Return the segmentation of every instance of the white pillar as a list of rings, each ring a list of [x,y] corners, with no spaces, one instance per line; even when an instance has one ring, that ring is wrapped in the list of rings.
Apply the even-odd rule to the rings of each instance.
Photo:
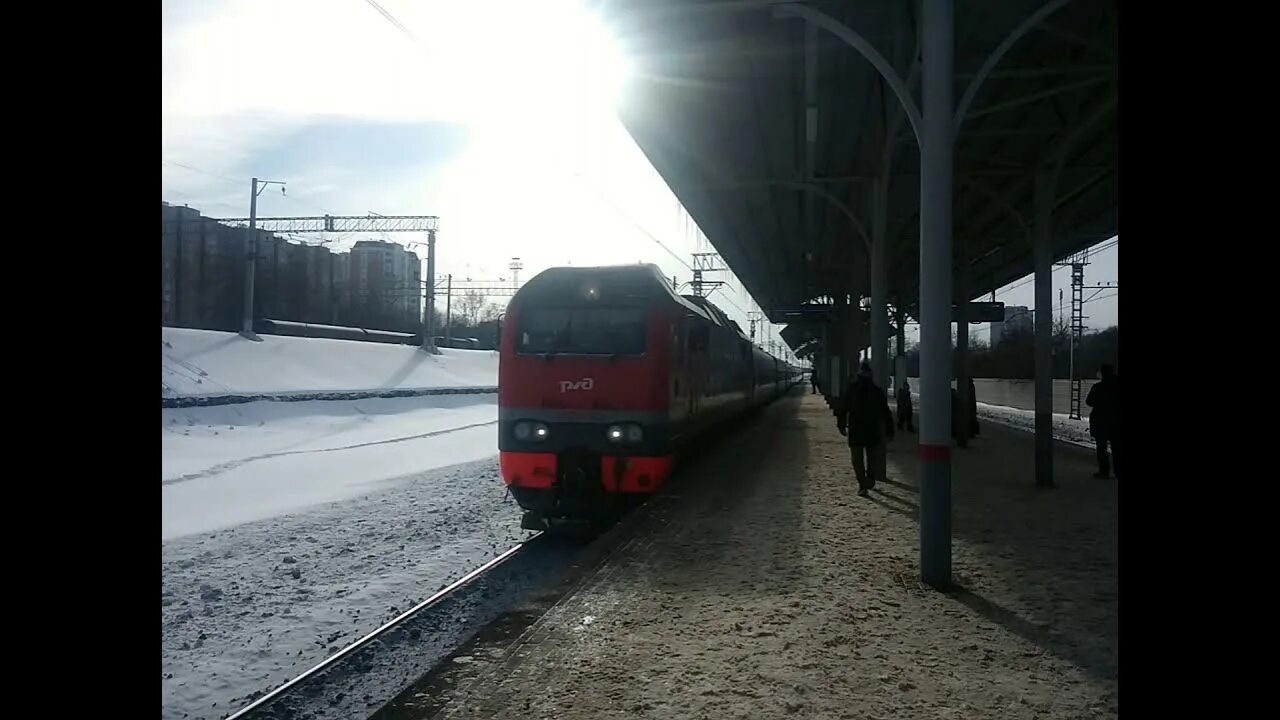
[[[1036,176],[1034,195],[1035,216],[1033,234],[1034,288],[1034,357],[1035,379],[1034,383],[1035,413],[1035,485],[1045,487],[1053,487],[1052,390],[1052,229],[1052,205],[1055,191],[1052,177],[1044,172]]]
[[[951,585],[951,504],[950,425],[952,246],[953,104],[954,0],[922,0],[922,99],[920,277],[921,366],[920,459],[920,562],[923,582],[941,590]]]

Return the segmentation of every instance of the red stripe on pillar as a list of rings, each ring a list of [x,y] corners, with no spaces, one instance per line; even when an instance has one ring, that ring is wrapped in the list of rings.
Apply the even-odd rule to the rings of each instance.
[[[927,461],[933,461],[948,460],[950,456],[950,446],[946,445],[931,445],[921,444],[919,447],[919,455],[922,460]]]

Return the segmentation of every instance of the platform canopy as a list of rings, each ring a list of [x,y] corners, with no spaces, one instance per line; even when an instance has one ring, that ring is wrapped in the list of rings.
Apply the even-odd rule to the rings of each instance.
[[[773,321],[787,321],[778,311],[839,294],[870,295],[869,245],[875,226],[872,197],[879,182],[884,188],[888,302],[916,317],[920,188],[918,140],[890,81],[848,41],[852,31],[919,107],[919,4],[900,0],[818,0],[802,3],[737,0],[600,0],[599,10],[634,67],[619,113],[625,126],[734,272]],[[955,268],[965,267],[969,300],[1031,273],[1035,177],[1052,177],[1052,244],[1058,260],[1117,234],[1117,2],[1113,0],[990,0],[955,3],[954,97],[960,116],[956,138],[953,238]]]

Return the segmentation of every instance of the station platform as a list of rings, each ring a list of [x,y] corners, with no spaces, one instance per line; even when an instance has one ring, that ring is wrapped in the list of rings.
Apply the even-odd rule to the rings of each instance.
[[[456,688],[436,718],[793,718],[1108,718],[1117,716],[1117,488],[1114,480],[1095,480],[1091,451],[1063,444],[1055,450],[1056,489],[1034,488],[1032,435],[988,423],[968,449],[953,451],[953,591],[940,593],[919,583],[915,435],[900,432],[889,449],[887,479],[866,498],[857,497],[847,446],[821,396],[794,394],[776,403],[690,464],[670,496],[655,500],[633,536],[521,636],[489,670]]]

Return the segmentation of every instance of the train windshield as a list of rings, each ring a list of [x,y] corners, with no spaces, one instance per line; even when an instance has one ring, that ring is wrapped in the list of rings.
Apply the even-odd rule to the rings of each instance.
[[[637,355],[645,352],[646,334],[644,310],[638,308],[598,307],[548,308],[528,309],[520,315],[517,352],[534,354],[549,353],[614,355]]]

